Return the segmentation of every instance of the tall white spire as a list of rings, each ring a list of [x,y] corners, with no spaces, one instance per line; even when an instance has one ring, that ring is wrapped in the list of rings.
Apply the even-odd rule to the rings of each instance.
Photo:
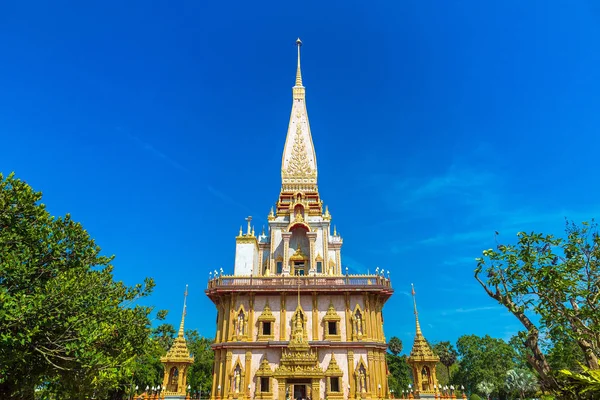
[[[300,48],[303,42],[298,38],[296,42],[298,54],[295,86],[293,88],[293,101],[291,114],[282,160],[282,189],[285,191],[295,191],[299,190],[303,191],[312,190],[316,191],[317,177],[317,171],[316,156],[311,134],[310,129],[305,100],[305,90],[302,81],[300,62]]]

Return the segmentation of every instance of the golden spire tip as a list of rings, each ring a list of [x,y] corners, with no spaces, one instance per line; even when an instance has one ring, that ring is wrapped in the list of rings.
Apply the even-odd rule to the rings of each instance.
[[[300,64],[300,48],[302,44],[302,42],[299,37],[296,41],[296,43],[298,50],[297,69],[296,81],[296,85],[294,86],[301,87],[302,85],[302,80]]]
[[[184,322],[186,314],[186,305],[188,293],[188,286],[186,283],[186,288],[184,294],[184,303],[182,317],[178,334],[179,337],[183,337],[184,335]]]

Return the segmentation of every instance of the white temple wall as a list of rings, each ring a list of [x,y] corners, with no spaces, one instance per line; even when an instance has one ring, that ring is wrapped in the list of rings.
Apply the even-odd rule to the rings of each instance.
[[[258,264],[258,251],[255,244],[251,243],[236,243],[236,249],[234,271],[234,275],[239,276],[250,276],[254,272],[256,264]]]

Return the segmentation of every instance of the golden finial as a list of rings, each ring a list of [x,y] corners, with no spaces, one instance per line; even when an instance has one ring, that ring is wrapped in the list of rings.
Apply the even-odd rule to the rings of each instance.
[[[240,226],[239,235],[237,236],[242,236],[243,234],[242,226]]]
[[[252,226],[251,235],[251,236],[255,236],[255,230],[254,226]]]
[[[417,336],[422,335],[419,321],[418,317],[418,313],[416,303],[416,299],[415,295],[416,295],[414,288],[414,284],[411,283],[413,301],[415,318],[416,318],[416,332]]]
[[[270,212],[268,216],[268,220],[270,221],[275,219],[274,210],[272,206]]]
[[[300,63],[300,48],[302,44],[302,42],[299,37],[296,41],[296,43],[298,50],[297,70],[296,81],[296,85],[294,86],[301,87],[302,85],[302,81]]]
[[[262,229],[262,231],[261,236],[265,236],[265,227],[263,224]]]
[[[334,226],[334,231],[333,236],[337,236],[337,230],[335,224]]]
[[[184,294],[184,303],[182,317],[178,334],[178,337],[184,337],[184,321],[186,314],[186,303],[188,292],[188,286],[186,283],[186,288]]]

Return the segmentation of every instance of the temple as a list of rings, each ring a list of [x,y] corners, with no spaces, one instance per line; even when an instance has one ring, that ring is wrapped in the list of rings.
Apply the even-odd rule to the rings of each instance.
[[[432,350],[422,333],[419,321],[416,303],[414,285],[412,291],[415,318],[416,320],[416,333],[412,349],[410,355],[407,360],[412,369],[413,381],[413,387],[411,390],[411,396],[414,389],[414,397],[419,399],[432,398],[436,398],[438,385],[436,371],[436,366],[440,359]]]
[[[160,359],[164,367],[164,377],[162,387],[162,391],[163,399],[185,399],[187,390],[187,374],[189,367],[194,363],[194,358],[190,356],[184,335],[184,324],[186,313],[186,302],[188,290],[186,284],[186,290],[184,296],[184,306],[180,325],[177,337],[175,339],[173,344],[165,356]]]
[[[211,399],[248,399],[253,398],[274,400],[301,399],[381,399],[389,396],[385,355],[387,345],[384,334],[382,308],[393,292],[390,281],[378,267],[375,274],[350,275],[342,263],[342,238],[332,224],[332,217],[320,197],[317,184],[317,160],[306,107],[306,93],[300,67],[300,48],[302,43],[298,38],[296,79],[292,91],[292,109],[282,156],[280,193],[267,218],[269,229],[256,236],[251,217],[246,218],[247,227],[241,227],[236,238],[236,250],[232,276],[215,271],[209,281],[206,293],[217,307],[217,327],[213,347],[215,354]]]

